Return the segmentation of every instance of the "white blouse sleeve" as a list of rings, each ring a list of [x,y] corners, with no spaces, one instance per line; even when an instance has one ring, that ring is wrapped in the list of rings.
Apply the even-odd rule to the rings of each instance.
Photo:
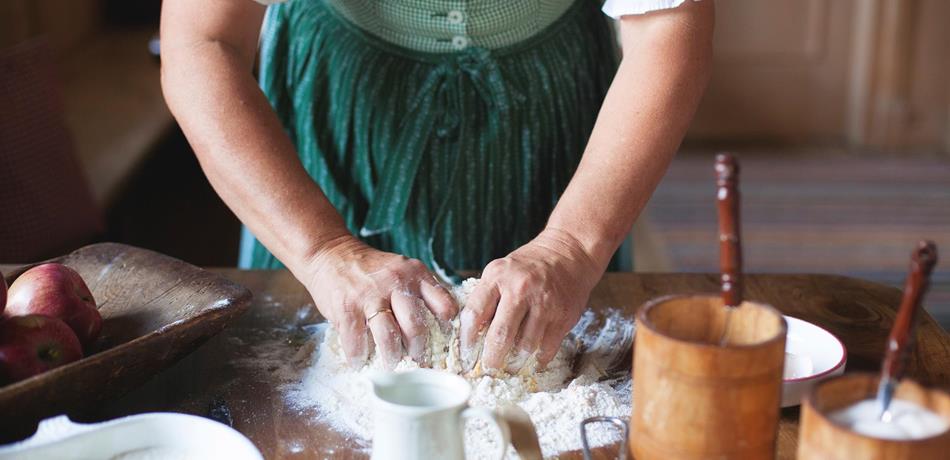
[[[619,19],[623,15],[643,14],[653,11],[678,7],[687,0],[606,0],[601,10],[607,15],[615,19]]]
[[[256,2],[263,5],[268,5],[278,3],[282,3],[287,1],[289,0],[253,0]]]

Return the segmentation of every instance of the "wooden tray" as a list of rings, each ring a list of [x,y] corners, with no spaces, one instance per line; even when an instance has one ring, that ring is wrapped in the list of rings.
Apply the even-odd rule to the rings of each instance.
[[[156,373],[190,352],[224,328],[229,322],[248,309],[252,294],[245,288],[221,277],[176,259],[143,249],[112,243],[103,243],[85,247],[65,256],[53,259],[78,271],[92,291],[104,320],[102,333],[91,354],[81,360],[19,382],[0,388],[0,443],[29,436],[35,429],[38,421],[51,416],[85,410],[114,398],[143,383]],[[32,264],[5,274],[10,283]]]

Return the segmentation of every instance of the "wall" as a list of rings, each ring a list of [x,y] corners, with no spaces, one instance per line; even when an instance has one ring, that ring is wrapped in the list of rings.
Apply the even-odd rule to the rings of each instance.
[[[100,0],[1,0],[0,5],[0,49],[40,34],[45,34],[56,51],[65,54],[73,51],[92,36],[100,24]]]

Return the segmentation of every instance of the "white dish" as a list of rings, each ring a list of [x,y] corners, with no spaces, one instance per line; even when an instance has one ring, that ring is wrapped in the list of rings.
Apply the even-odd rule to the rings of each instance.
[[[120,418],[105,422],[92,424],[80,424],[72,422],[64,415],[41,421],[36,433],[26,440],[0,447],[0,460],[50,460],[67,458],[104,460],[117,459],[198,459],[263,460],[262,455],[249,439],[230,427],[199,416],[174,413],[150,413]]]
[[[782,407],[791,407],[799,405],[803,396],[817,383],[828,378],[843,374],[847,358],[847,352],[842,342],[827,330],[808,322],[793,317],[785,316],[788,327],[786,339],[786,363],[783,384]]]

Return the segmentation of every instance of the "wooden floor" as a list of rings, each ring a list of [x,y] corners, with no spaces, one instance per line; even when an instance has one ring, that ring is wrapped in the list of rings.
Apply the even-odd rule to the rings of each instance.
[[[746,269],[755,272],[833,273],[859,277],[897,286],[902,285],[912,248],[919,239],[927,238],[936,242],[943,258],[934,273],[932,290],[926,301],[927,308],[946,329],[950,329],[950,156],[889,156],[828,151],[763,150],[740,150],[743,233]],[[637,271],[713,271],[717,269],[718,251],[716,234],[715,188],[712,151],[683,151],[677,158],[648,206],[645,227],[654,248],[651,261],[638,258]]]

